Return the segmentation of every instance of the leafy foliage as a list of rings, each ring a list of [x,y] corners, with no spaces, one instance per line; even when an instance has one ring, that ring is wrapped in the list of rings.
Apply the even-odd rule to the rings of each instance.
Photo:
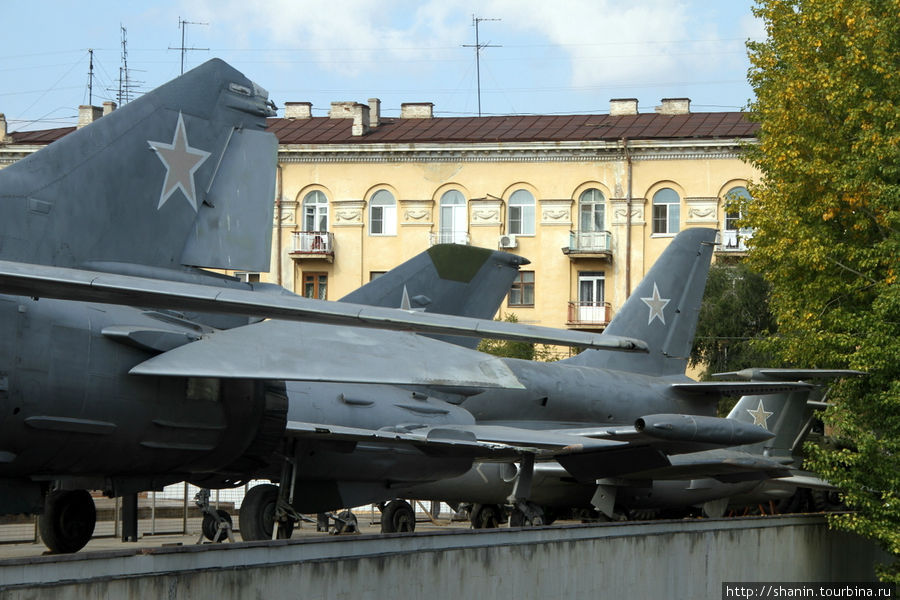
[[[750,367],[775,367],[780,366],[770,351],[758,343],[775,330],[775,321],[770,311],[768,298],[770,286],[762,276],[752,271],[743,262],[733,264],[715,263],[710,270],[700,311],[696,335],[690,358],[691,366],[704,365],[701,379],[706,380],[714,373],[739,370]],[[736,398],[725,397],[720,400],[718,410],[720,416],[726,416],[736,402]]]
[[[775,322],[768,308],[768,297],[770,286],[762,276],[750,270],[744,263],[730,264],[717,263],[711,267],[699,316],[697,331],[690,361],[692,365],[706,365],[703,379],[716,372],[739,370],[747,367],[774,366],[773,358],[763,350],[755,347],[752,341],[769,335],[774,329]]]
[[[896,0],[759,0],[755,12],[767,25],[767,41],[748,44],[752,66],[748,76],[758,98],[750,107],[761,126],[758,145],[749,150],[750,160],[763,174],[751,191],[754,201],[745,206],[746,224],[754,228],[750,256],[752,265],[772,283],[771,306],[779,328],[771,346],[786,363],[799,366],[861,369],[870,376],[840,383],[830,394],[835,406],[826,411],[825,420],[846,443],[833,448],[810,448],[813,467],[843,490],[844,501],[857,513],[833,518],[832,525],[874,538],[893,555],[900,559],[900,289],[896,283],[900,261],[900,59],[900,2]],[[900,560],[880,570],[882,578],[900,582]]]
[[[528,360],[534,360],[536,356],[535,344],[530,343],[505,340],[487,339],[483,339],[476,348],[480,351],[497,356],[509,358],[516,358]],[[507,322],[514,323],[518,322],[518,317],[513,313],[508,313],[501,319],[496,319]]]

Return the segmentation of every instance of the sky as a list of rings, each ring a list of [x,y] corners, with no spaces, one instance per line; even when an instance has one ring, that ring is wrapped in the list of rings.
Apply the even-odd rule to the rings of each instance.
[[[693,112],[742,110],[753,97],[747,81],[746,41],[764,39],[764,26],[751,14],[752,0],[401,0],[268,0],[259,4],[240,0],[91,0],[4,0],[0,9],[4,30],[0,43],[0,112],[5,114],[10,131],[54,128],[75,124],[79,104],[98,104],[119,98],[124,26],[132,98],[180,75],[183,20],[189,22],[184,28],[184,55],[185,71],[214,57],[224,59],[266,90],[279,108],[289,101],[313,103],[313,116],[326,116],[331,102],[382,99],[382,115],[397,116],[403,102],[433,102],[436,116],[474,116],[479,114],[474,18],[479,20],[481,114],[604,114],[611,98],[637,98],[640,112],[652,112],[662,98],[691,98]],[[89,96],[89,49],[93,49],[94,82]]]

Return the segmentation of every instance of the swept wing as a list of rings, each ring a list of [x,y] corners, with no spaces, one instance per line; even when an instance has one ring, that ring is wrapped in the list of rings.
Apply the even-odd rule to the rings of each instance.
[[[647,352],[646,343],[635,339],[504,322],[309,299],[286,293],[268,293],[243,289],[234,289],[177,281],[6,261],[0,261],[0,292],[9,294],[124,305],[245,315],[249,316],[399,330],[435,334],[480,337],[634,352]]]

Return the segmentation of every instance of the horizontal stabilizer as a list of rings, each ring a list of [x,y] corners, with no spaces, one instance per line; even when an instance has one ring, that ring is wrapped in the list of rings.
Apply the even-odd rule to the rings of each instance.
[[[375,330],[353,327],[335,327],[314,323],[269,320],[206,335],[203,339],[154,357],[134,367],[130,372],[137,375],[315,381],[407,385],[439,385],[443,386],[521,389],[522,385],[499,358],[427,338],[399,332]]]
[[[470,336],[591,348],[601,348],[633,352],[646,352],[647,347],[642,341],[628,338],[505,322],[309,299],[292,294],[234,289],[182,282],[5,261],[0,261],[0,293],[112,304],[243,315],[258,317],[408,331],[433,334]]]
[[[670,384],[670,388],[676,391],[700,395],[718,395],[733,396],[774,394],[812,389],[813,386],[804,383],[787,381],[783,382],[754,381],[720,382],[710,382],[675,383]]]
[[[802,381],[811,380],[834,379],[867,375],[863,371],[839,369],[832,370],[820,369],[798,369],[764,368],[749,368],[734,372],[717,373],[712,375],[713,378],[735,378],[747,381]]]

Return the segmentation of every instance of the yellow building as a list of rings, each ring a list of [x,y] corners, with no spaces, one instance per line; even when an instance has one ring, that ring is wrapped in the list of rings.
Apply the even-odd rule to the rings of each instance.
[[[689,99],[664,99],[655,112],[638,114],[637,99],[611,100],[609,114],[557,116],[435,117],[431,103],[403,104],[399,118],[383,118],[378,99],[366,103],[333,102],[328,117],[313,117],[310,103],[287,103],[284,117],[270,119],[269,128],[280,140],[271,273],[241,275],[278,283],[306,296],[337,299],[437,242],[452,242],[504,249],[530,259],[500,311],[515,313],[520,321],[551,326],[601,330],[679,229],[695,226],[716,227],[723,231],[719,254],[743,252],[741,235],[723,209],[728,194],[746,194],[746,185],[757,173],[739,158],[744,144],[753,143],[757,126],[739,112],[691,113]],[[75,127],[7,134],[5,121],[0,115],[0,166],[10,163],[73,131]],[[79,127],[116,108],[112,106],[80,108]]]
[[[741,235],[723,209],[727,194],[743,194],[756,171],[740,159],[742,144],[752,143],[756,128],[741,112],[691,113],[688,99],[665,99],[655,113],[638,114],[636,99],[612,100],[609,115],[472,117],[456,118],[434,117],[431,103],[403,104],[399,118],[383,118],[377,98],[363,104],[351,102],[333,103],[328,117],[312,117],[309,103],[287,103],[284,118],[271,119],[269,128],[280,141],[272,272],[262,277],[303,294],[335,300],[436,242],[452,242],[504,249],[530,259],[501,310],[515,313],[520,321],[560,327],[601,330],[678,230],[695,225],[723,229],[721,252],[742,252]]]

